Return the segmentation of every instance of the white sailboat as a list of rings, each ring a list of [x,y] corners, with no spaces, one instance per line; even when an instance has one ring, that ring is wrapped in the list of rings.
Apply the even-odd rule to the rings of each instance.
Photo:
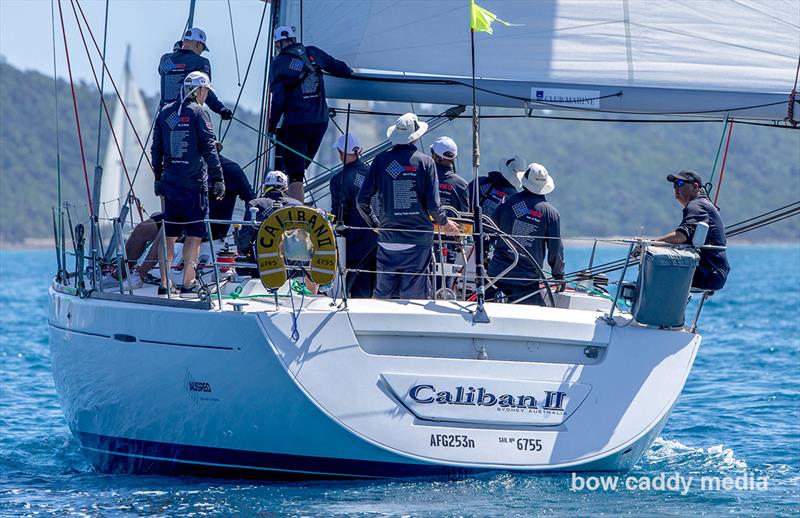
[[[702,339],[694,327],[682,325],[688,288],[658,303],[659,318],[617,307],[618,299],[580,292],[554,293],[549,307],[486,303],[487,323],[476,318],[476,304],[467,300],[352,300],[335,304],[326,296],[285,297],[266,290],[259,280],[230,278],[210,300],[191,301],[157,298],[153,285],[122,293],[86,292],[56,280],[51,287],[49,321],[54,378],[68,425],[93,463],[99,470],[261,476],[342,476],[375,477],[461,473],[485,470],[614,470],[631,468],[658,435],[681,393]],[[482,2],[522,28],[479,40],[479,104],[659,113],[712,112],[779,121],[784,119],[798,44],[798,4],[791,2],[645,2],[636,0],[525,2]],[[468,2],[361,1],[306,3],[301,13],[299,0],[273,3],[280,8],[272,24],[302,24],[309,40],[360,69],[361,79],[327,79],[329,96],[460,104],[469,91],[463,84],[468,53]],[[637,283],[637,309],[652,295],[644,272]],[[623,239],[625,253],[635,241]],[[677,307],[678,322],[667,320]]]
[[[120,91],[125,106],[115,99],[112,120],[116,142],[110,133],[104,154],[98,213],[101,234],[107,242],[113,233],[112,219],[120,217],[120,212],[131,190],[137,201],[130,206],[130,213],[134,215],[133,222],[139,223],[139,206],[145,219],[147,215],[161,210],[160,199],[153,193],[153,179],[151,170],[125,112],[126,108],[137,134],[149,151],[149,132],[152,119],[140,89],[131,71],[130,62],[130,48],[128,46]]]

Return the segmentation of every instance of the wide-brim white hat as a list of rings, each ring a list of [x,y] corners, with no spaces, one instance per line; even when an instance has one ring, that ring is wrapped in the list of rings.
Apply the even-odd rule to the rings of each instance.
[[[395,123],[388,128],[386,134],[393,145],[403,144],[407,144],[418,140],[421,136],[427,132],[429,125],[425,122],[419,121],[415,113],[406,113],[398,118]]]
[[[530,163],[522,176],[521,183],[523,188],[535,194],[544,195],[551,193],[555,189],[555,184],[553,178],[549,174],[547,170],[543,165],[536,163]]]
[[[501,159],[501,160],[498,168],[504,178],[513,186],[518,190],[521,188],[521,179],[527,167],[523,159],[517,156]]]

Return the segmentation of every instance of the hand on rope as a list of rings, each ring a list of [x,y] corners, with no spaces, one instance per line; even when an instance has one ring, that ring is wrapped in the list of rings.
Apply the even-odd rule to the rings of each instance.
[[[223,108],[220,112],[219,114],[222,120],[231,120],[233,117],[233,111],[228,108]]]

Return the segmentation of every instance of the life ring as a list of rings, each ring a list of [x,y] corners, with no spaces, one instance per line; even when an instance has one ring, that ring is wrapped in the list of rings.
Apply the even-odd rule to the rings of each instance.
[[[281,208],[273,212],[261,222],[257,236],[256,246],[258,269],[262,284],[268,289],[277,289],[287,281],[287,274],[282,245],[287,231],[298,229],[305,230],[312,244],[310,267],[308,274],[313,282],[320,285],[327,285],[334,281],[337,269],[337,252],[333,228],[328,220],[314,208],[303,206]]]

